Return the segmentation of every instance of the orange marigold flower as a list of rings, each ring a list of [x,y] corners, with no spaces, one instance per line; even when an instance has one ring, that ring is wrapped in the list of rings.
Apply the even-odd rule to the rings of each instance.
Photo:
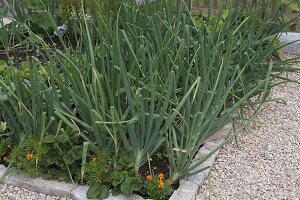
[[[161,180],[165,179],[164,178],[164,174],[163,173],[159,173],[161,174],[158,174],[158,178]]]
[[[8,160],[8,156],[5,156],[1,159],[5,162]]]
[[[93,163],[96,163],[97,159],[96,155],[95,157],[94,155],[91,159],[92,164]]]
[[[147,175],[146,179],[147,177],[147,180],[151,181],[153,178],[153,176],[151,175]]]
[[[27,153],[25,156],[27,160],[32,159],[33,158],[33,154],[31,153]]]
[[[161,180],[160,179],[158,186],[158,188],[163,189],[164,187],[164,182]]]

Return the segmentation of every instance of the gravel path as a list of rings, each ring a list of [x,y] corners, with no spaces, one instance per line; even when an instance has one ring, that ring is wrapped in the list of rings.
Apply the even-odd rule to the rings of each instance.
[[[0,184],[0,200],[67,200],[67,198],[56,197],[43,194],[35,192],[22,188],[21,188]]]
[[[289,84],[280,86],[272,91],[272,96],[284,99],[287,103],[287,105],[272,103],[268,104],[265,110],[259,115],[259,121],[264,122],[258,126],[257,122],[252,128],[248,131],[238,137],[239,149],[234,142],[225,146],[216,162],[211,174],[211,178],[209,183],[211,192],[211,199],[216,200],[244,200],[248,199],[255,200],[300,200],[300,87],[296,84]],[[208,184],[208,180],[200,190],[196,200],[204,200],[209,199]],[[300,81],[300,73],[293,73],[288,77]]]

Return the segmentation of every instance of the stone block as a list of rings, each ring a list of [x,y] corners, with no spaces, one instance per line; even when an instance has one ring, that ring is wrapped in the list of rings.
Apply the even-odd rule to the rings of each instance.
[[[179,187],[173,194],[170,198],[169,200],[195,200],[199,190],[199,185],[196,184],[190,181],[182,181]]]
[[[27,189],[33,191],[50,195],[54,196],[69,197],[71,192],[76,186],[72,184],[67,183],[53,180],[45,180],[41,178],[31,178],[19,173],[10,173],[10,174],[4,181],[5,184]]]
[[[286,46],[282,49],[283,51],[284,52],[288,54],[300,55],[300,33],[296,33],[289,32],[285,33],[282,33],[279,38],[281,45],[284,45],[290,43],[292,44],[290,44]],[[294,42],[292,43],[290,42]]]
[[[88,200],[88,199],[86,195],[88,188],[88,186],[84,185],[80,186],[79,186],[73,190],[72,189],[71,196],[72,200]],[[112,196],[110,193],[110,196],[104,200],[144,200],[141,196],[135,195],[129,196],[131,197],[127,197],[123,195]]]
[[[13,21],[7,18],[2,18],[4,19],[0,19],[0,27],[2,27],[2,22],[4,26],[9,24]]]

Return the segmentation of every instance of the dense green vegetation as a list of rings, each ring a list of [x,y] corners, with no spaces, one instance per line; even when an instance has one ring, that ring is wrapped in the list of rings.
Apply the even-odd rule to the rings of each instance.
[[[118,2],[114,5],[109,5],[104,1],[92,2],[94,6],[83,5],[79,2],[71,6],[62,0],[62,15],[53,15],[56,1],[42,1],[28,1],[23,4],[12,3],[3,8],[12,11],[15,20],[12,24],[0,28],[1,36],[1,53],[7,53],[6,59],[0,61],[0,115],[1,119],[0,138],[0,154],[2,161],[33,176],[39,175],[50,178],[91,184],[88,197],[102,199],[107,197],[109,188],[115,194],[123,193],[128,196],[134,192],[156,199],[165,199],[172,191],[172,184],[183,178],[199,172],[198,166],[214,153],[216,149],[203,158],[194,158],[198,150],[207,138],[233,120],[241,120],[243,129],[255,116],[264,103],[270,100],[268,94],[273,87],[290,81],[284,73],[299,70],[292,66],[298,59],[282,60],[278,39],[279,33],[283,32],[290,23],[284,21],[280,12],[273,16],[266,10],[252,7],[222,8],[217,15],[195,16],[191,13],[188,4],[183,1],[177,1],[176,5],[171,1],[159,1],[139,6],[133,1]],[[168,161],[168,174],[152,172],[152,157],[157,157]],[[18,49],[28,51],[25,59],[18,62],[10,55]],[[67,23],[67,34],[52,34],[58,23]],[[45,19],[32,16],[41,14],[34,11],[41,6],[48,11],[42,13]],[[244,117],[241,108],[251,109],[252,115]],[[150,170],[147,177],[140,172],[145,165]],[[228,137],[224,143],[233,138],[238,131]]]

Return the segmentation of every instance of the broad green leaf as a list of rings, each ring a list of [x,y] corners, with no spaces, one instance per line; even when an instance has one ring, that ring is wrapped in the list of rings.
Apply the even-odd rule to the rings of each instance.
[[[124,181],[125,177],[124,176],[121,172],[116,171],[111,174],[112,181],[112,185],[115,186],[119,185],[120,184]]]
[[[47,144],[53,143],[57,141],[55,136],[53,135],[47,135],[43,138],[43,142],[45,143],[49,143]]]
[[[121,185],[121,192],[126,196],[130,196],[133,192],[134,191],[139,191],[142,187],[142,181],[137,177],[126,177],[124,182]]]
[[[63,156],[63,158],[65,162],[67,165],[71,165],[75,160],[77,160],[75,153],[74,154],[73,149],[70,149],[67,153],[67,154]]]
[[[100,193],[101,186],[100,184],[96,184],[97,183],[90,185],[90,186],[87,192],[87,198],[92,199],[93,199],[97,198]]]
[[[101,185],[99,189],[99,194],[96,196],[100,199],[106,199],[109,195],[109,188],[105,185]]]
[[[61,143],[66,143],[68,140],[68,136],[67,138],[66,134],[62,133],[57,136],[57,141]]]

